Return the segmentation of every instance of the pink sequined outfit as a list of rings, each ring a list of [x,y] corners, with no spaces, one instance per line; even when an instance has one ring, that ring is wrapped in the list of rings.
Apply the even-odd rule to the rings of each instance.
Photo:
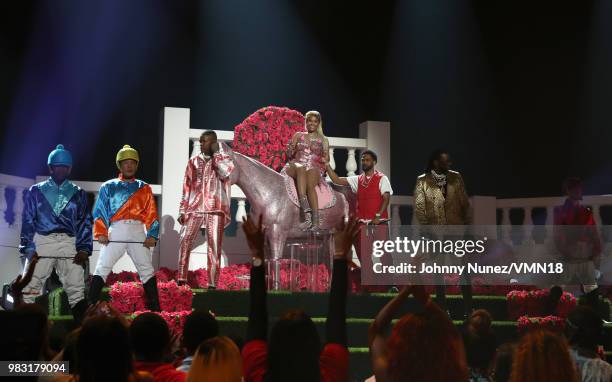
[[[322,162],[325,154],[325,147],[323,137],[317,136],[314,138],[309,138],[307,133],[301,133],[297,141],[295,149],[291,149],[291,140],[289,143],[287,153],[290,160],[286,166],[287,166],[291,163],[295,163],[304,166],[306,170],[317,169],[320,171],[322,177],[324,177],[326,170],[325,164]]]
[[[205,228],[207,237],[208,251],[207,249],[209,286],[216,286],[219,276],[218,270],[222,251],[223,230],[231,221],[230,208],[231,198],[229,177],[234,168],[233,159],[224,151],[224,143],[219,144],[220,149],[211,157],[207,157],[201,154],[189,160],[184,177],[183,194],[180,206],[180,214],[185,216],[185,221],[180,232],[179,273],[178,277],[179,281],[187,281],[190,254],[193,244],[201,228]]]

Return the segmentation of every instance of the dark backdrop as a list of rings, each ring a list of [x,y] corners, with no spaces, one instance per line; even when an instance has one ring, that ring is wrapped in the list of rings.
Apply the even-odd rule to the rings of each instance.
[[[588,193],[610,193],[612,186],[610,151],[612,140],[612,74],[612,30],[612,3],[604,0],[573,2],[466,1],[288,1],[284,0],[240,1],[77,1],[1,3],[0,9],[0,171],[25,177],[44,174],[47,153],[60,141],[75,153],[74,179],[101,181],[116,175],[113,156],[125,142],[139,149],[142,159],[140,178],[158,183],[159,117],[163,106],[190,107],[192,128],[230,129],[258,107],[281,104],[304,112],[313,108],[322,112],[326,135],[357,137],[359,122],[370,119],[392,122],[392,182],[397,194],[411,194],[415,179],[433,148],[443,147],[451,151],[456,168],[464,173],[470,194],[516,197],[559,195],[561,179],[570,174],[585,177]]]

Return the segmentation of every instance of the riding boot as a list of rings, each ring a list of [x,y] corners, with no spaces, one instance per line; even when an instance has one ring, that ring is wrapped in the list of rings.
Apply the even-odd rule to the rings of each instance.
[[[304,215],[304,221],[298,225],[301,230],[305,230],[309,229],[312,225],[311,214],[311,209],[308,200],[306,196],[300,196],[299,199],[300,206],[302,211]]]
[[[310,228],[313,231],[317,231],[321,228],[320,227],[319,210],[312,210],[311,215],[312,213],[312,224]]]
[[[93,305],[97,303],[100,299],[101,292],[103,287],[104,287],[105,283],[104,279],[100,276],[94,275],[91,280],[88,293],[88,299],[90,304]]]
[[[145,292],[146,306],[149,310],[158,312],[161,311],[158,298],[157,281],[155,276],[152,276],[147,282],[143,284],[143,288]]]

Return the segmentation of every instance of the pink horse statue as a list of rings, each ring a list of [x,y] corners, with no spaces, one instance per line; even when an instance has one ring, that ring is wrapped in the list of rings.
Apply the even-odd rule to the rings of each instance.
[[[298,228],[300,221],[300,211],[298,206],[292,201],[286,188],[284,176],[256,160],[233,151],[226,146],[224,147],[228,154],[232,156],[235,164],[235,168],[231,175],[230,180],[232,184],[236,184],[241,188],[250,204],[250,214],[255,217],[263,214],[262,224],[266,227],[266,235],[270,250],[272,259],[278,259],[282,257],[283,249],[287,238],[305,235]],[[349,211],[353,205],[354,198],[348,187],[333,185],[335,199],[335,203],[328,208],[320,210],[321,222],[320,228],[323,232],[328,231],[334,232],[342,227],[344,220],[348,218]]]

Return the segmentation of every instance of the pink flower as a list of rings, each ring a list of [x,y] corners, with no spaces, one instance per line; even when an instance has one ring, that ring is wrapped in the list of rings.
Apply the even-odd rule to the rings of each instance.
[[[516,290],[510,291],[507,295],[507,306],[510,319],[515,319],[520,316],[527,316],[536,317],[540,316],[546,312],[547,300],[550,293],[549,289],[542,289],[538,290]],[[557,306],[557,315],[565,319],[569,313],[576,305],[576,300],[574,296],[567,292],[563,292],[562,296]]]
[[[523,333],[530,330],[535,329],[546,329],[560,333],[562,333],[565,327],[565,319],[557,316],[534,317],[520,316],[517,321],[517,329],[519,333]]]
[[[117,282],[111,286],[109,294],[111,298],[111,305],[121,313],[126,314],[134,312],[136,310],[143,310],[145,305],[144,300],[144,291],[141,284],[136,282],[130,282],[126,283],[122,282]]]
[[[141,283],[135,282],[126,283],[118,282],[111,287],[110,295],[111,297],[111,305],[115,307],[120,313],[127,314],[144,309],[145,305],[145,300],[144,291]],[[174,280],[167,282],[158,282],[158,295],[161,309],[164,311],[180,311],[191,310],[193,295],[190,286],[178,286]]]

